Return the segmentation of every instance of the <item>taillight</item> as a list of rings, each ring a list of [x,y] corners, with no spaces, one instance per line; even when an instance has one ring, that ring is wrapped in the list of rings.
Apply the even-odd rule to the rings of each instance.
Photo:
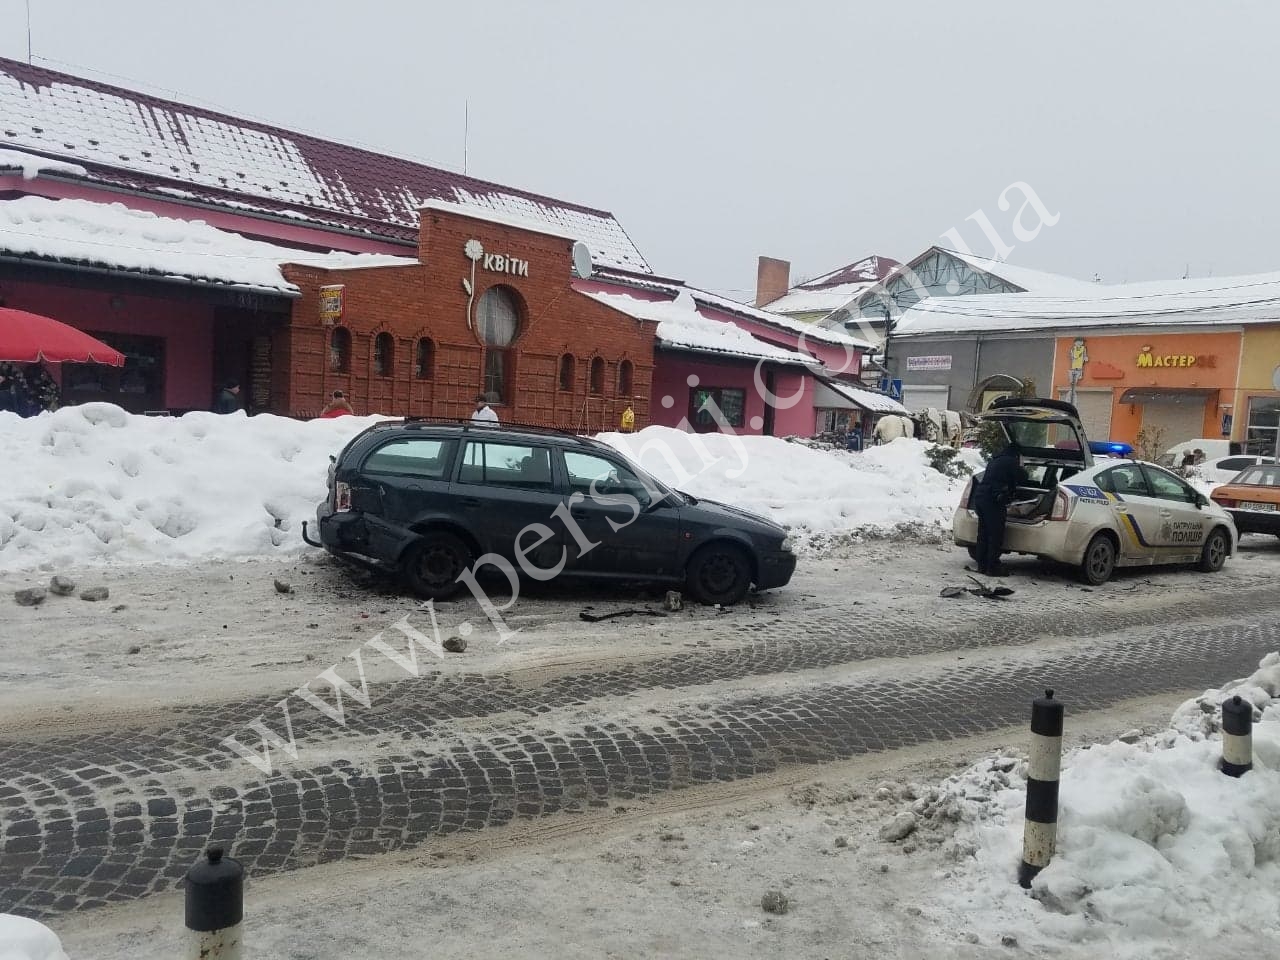
[[[1054,521],[1064,521],[1068,519],[1070,508],[1070,503],[1069,499],[1064,491],[1058,490],[1055,496],[1053,507],[1049,516],[1049,520]]]
[[[335,512],[346,512],[351,510],[351,488],[348,483],[339,481],[335,485],[335,491],[334,508]]]
[[[1238,506],[1238,501],[1231,498],[1221,497],[1211,497],[1212,501],[1220,506],[1226,508],[1234,508]]]
[[[959,508],[962,509],[968,509],[969,505],[969,501],[973,485],[973,480],[971,477],[966,484],[960,501]]]

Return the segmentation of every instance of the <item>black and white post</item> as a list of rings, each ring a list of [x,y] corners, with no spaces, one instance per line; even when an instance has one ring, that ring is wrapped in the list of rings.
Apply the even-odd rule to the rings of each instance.
[[[1045,697],[1033,700],[1031,726],[1032,738],[1026,796],[1023,856],[1017,880],[1022,888],[1029,888],[1032,880],[1051,860],[1055,848],[1064,710],[1063,704],[1053,699],[1052,689],[1045,691]]]
[[[243,868],[238,861],[224,856],[222,847],[214,846],[207,850],[206,857],[193,866],[186,876],[185,924],[188,930],[186,960],[242,960]]]
[[[1253,707],[1252,703],[1242,698],[1237,694],[1222,703],[1223,748],[1220,768],[1224,774],[1233,777],[1239,777],[1252,769],[1252,739],[1251,735]]]

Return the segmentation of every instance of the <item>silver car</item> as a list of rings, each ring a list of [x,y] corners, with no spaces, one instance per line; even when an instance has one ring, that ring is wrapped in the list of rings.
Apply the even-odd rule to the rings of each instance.
[[[1196,564],[1204,573],[1220,570],[1237,543],[1237,533],[1230,515],[1173,473],[1152,463],[1108,458],[1093,461],[1076,408],[1061,400],[1012,398],[998,402],[978,419],[997,423],[1007,438],[1019,444],[1030,481],[1018,489],[1008,509],[1003,551],[1031,555],[1077,567],[1084,581],[1096,585],[1108,581],[1117,566],[1146,566],[1164,564]],[[953,541],[974,553],[978,529],[977,514],[968,507],[975,477],[966,487],[953,519]]]

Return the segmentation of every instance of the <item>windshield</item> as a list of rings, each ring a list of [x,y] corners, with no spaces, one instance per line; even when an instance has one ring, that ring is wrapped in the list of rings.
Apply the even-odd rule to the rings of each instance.
[[[1270,486],[1280,486],[1280,466],[1256,466],[1247,469],[1238,475],[1232,482],[1247,485]]]

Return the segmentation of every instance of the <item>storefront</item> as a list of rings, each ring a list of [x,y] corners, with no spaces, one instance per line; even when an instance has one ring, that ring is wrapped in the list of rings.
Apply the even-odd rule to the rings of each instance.
[[[1280,448],[1280,325],[1250,326],[1244,331],[1238,387],[1232,409],[1228,411],[1230,436],[1241,452],[1275,456]]]
[[[1057,396],[1077,404],[1088,436],[1094,439],[1112,439],[1137,445],[1145,440],[1146,455],[1153,455],[1178,442],[1198,438],[1228,438],[1232,432],[1232,412],[1240,364],[1241,331],[1201,333],[1192,328],[1135,334],[1130,329],[1122,333],[1101,333],[1083,329],[1078,336],[1059,336],[1056,342],[1053,383]]]

